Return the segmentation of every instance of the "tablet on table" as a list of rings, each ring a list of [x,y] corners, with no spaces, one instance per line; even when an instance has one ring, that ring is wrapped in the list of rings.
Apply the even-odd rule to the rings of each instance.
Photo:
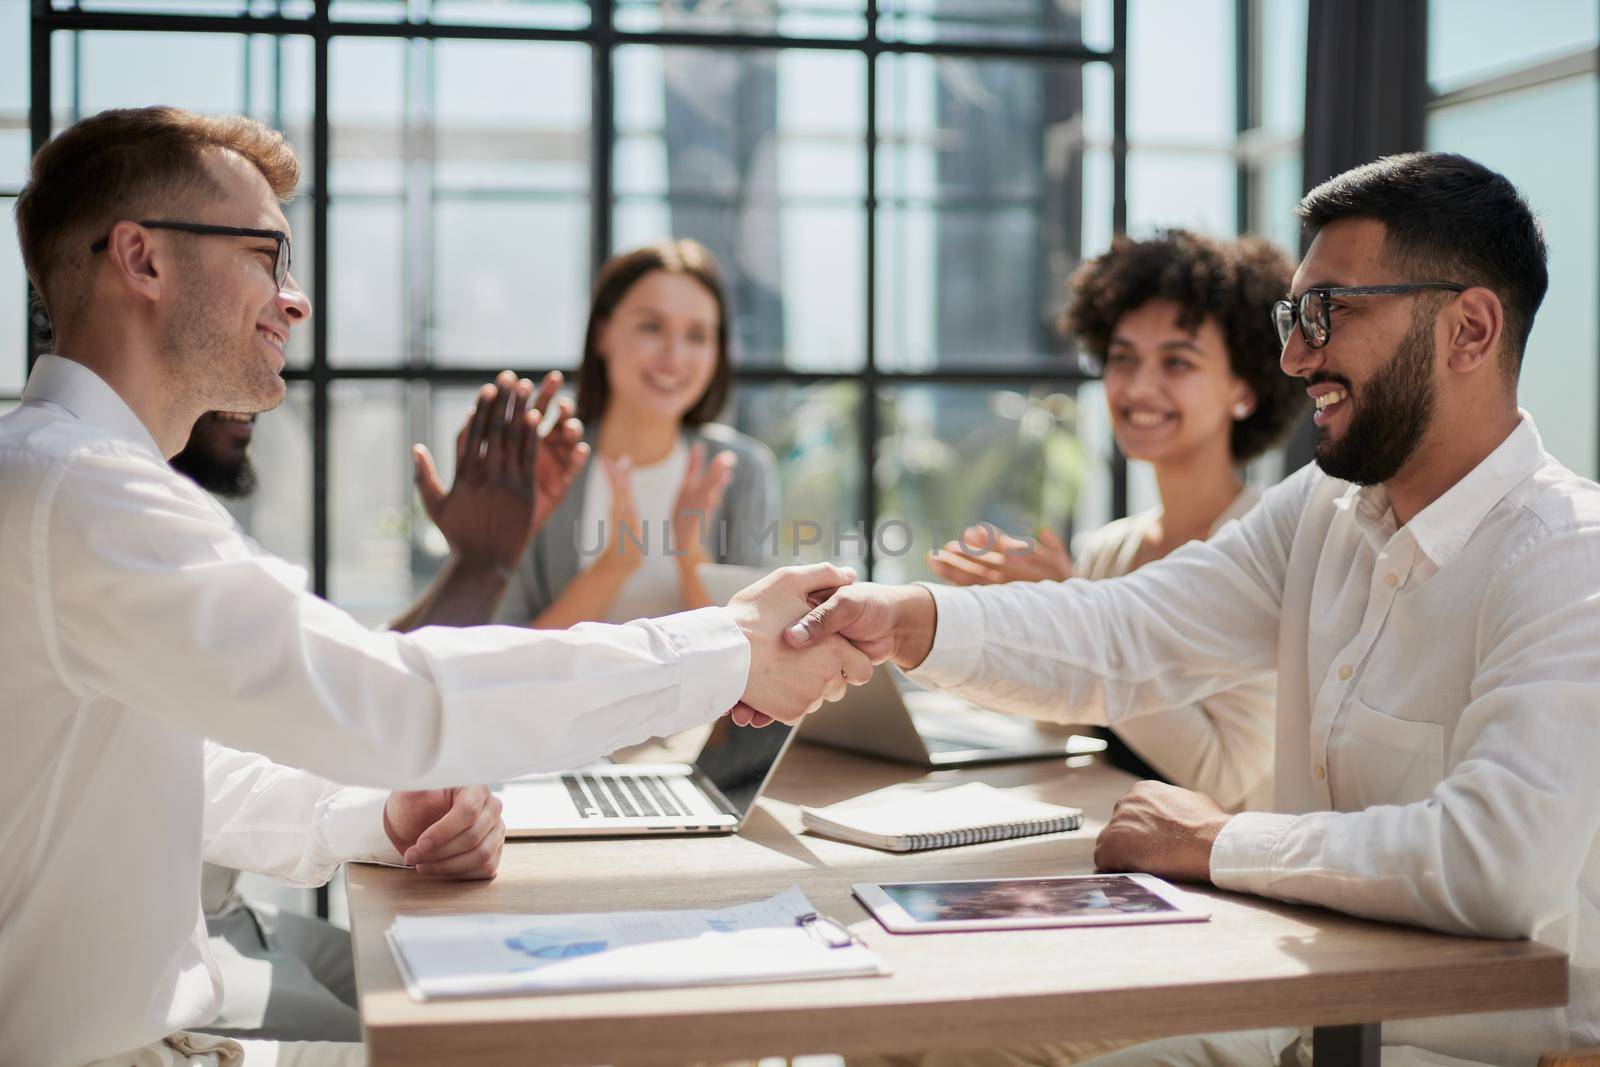
[[[1205,921],[1211,916],[1204,902],[1153,876],[1142,874],[1096,874],[999,879],[894,883],[858,883],[852,891],[887,929],[896,933],[1007,929],[1193,921]]]

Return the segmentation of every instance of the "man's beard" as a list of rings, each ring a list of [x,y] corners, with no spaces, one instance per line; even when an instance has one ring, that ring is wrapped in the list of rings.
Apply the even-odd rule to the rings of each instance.
[[[201,488],[216,495],[228,498],[245,498],[257,489],[257,476],[248,452],[243,452],[234,460],[223,460],[207,450],[201,434],[192,435],[183,450],[169,461],[174,469],[194,480]]]
[[[1353,406],[1348,428],[1340,439],[1330,439],[1325,429],[1319,429],[1314,457],[1319,467],[1330,476],[1365,486],[1384,482],[1394,477],[1415,451],[1432,421],[1436,406],[1436,386],[1433,379],[1433,315],[1418,315],[1390,358],[1363,386],[1358,397],[1348,380],[1313,376],[1311,382],[1336,380],[1343,384]]]

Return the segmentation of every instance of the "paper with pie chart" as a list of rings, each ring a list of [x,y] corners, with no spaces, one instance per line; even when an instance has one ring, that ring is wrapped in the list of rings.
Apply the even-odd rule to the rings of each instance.
[[[841,977],[887,973],[880,959],[861,943],[823,937],[798,919],[816,912],[800,889],[793,887],[769,899],[717,910],[687,910],[551,915],[486,914],[443,916],[398,916],[387,934],[409,992],[415,999],[610,990]]]

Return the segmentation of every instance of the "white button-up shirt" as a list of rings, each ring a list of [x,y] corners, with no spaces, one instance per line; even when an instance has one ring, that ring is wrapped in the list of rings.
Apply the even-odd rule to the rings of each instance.
[[[144,426],[109,386],[79,363],[45,356],[32,371],[21,408],[0,418],[0,873],[0,1060],[42,1067],[78,1064],[133,1048],[213,1018],[220,994],[200,912],[201,859],[307,884],[321,883],[344,858],[396,859],[380,828],[381,791],[337,788],[322,778],[386,789],[457,785],[582,764],[623,746],[711,721],[739,700],[748,673],[749,644],[721,608],[661,620],[548,633],[510,627],[374,633],[307,591],[304,572],[260,551],[209,496],[169,467]],[[311,771],[290,770],[249,751]]]
[[[1308,467],[1267,493],[1255,509],[1207,542],[1191,544],[1121,580],[1020,583],[985,589],[935,588],[939,624],[932,652],[914,677],[1017,712],[1066,721],[1108,721],[1192,702],[1277,669],[1275,813],[1241,813],[1228,823],[1211,852],[1211,877],[1219,886],[1457,933],[1539,939],[1571,953],[1571,999],[1567,1008],[1389,1024],[1384,1039],[1493,1063],[1529,1063],[1543,1050],[1600,1043],[1600,537],[1600,486],[1572,474],[1546,453],[1526,413],[1514,432],[1481,464],[1399,530],[1382,488],[1359,489]]]

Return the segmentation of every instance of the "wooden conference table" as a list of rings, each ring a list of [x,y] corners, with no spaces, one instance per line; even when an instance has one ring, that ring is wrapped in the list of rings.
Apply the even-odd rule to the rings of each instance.
[[[1091,872],[1094,838],[1132,779],[1096,760],[1046,761],[935,774],[949,780],[972,778],[1085,810],[1085,827],[1074,833],[909,854],[888,854],[802,833],[797,806],[826,804],[898,781],[922,779],[926,772],[800,743],[793,744],[766,796],[740,836],[508,844],[498,878],[491,883],[429,884],[401,870],[352,864],[347,873],[360,1005],[372,1065],[670,1064],[818,1053],[852,1054],[976,1048],[1080,1039],[1134,1038],[1276,1026],[1317,1026],[1317,1065],[1377,1065],[1376,1042],[1381,1021],[1477,1011],[1553,1006],[1567,1000],[1566,956],[1538,943],[1463,939],[1209,890],[1213,918],[1207,923],[900,936],[888,934],[850,895],[852,882]],[[405,992],[383,935],[397,913],[560,912],[726,906],[771,895],[798,884],[817,908],[848,926],[892,966],[889,977],[708,988],[416,1003]]]

